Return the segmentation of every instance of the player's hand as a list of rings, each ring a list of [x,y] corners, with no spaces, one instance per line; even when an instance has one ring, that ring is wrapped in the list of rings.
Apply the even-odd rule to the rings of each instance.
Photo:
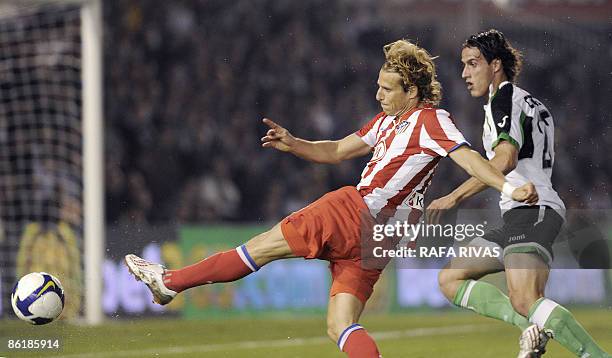
[[[525,203],[529,205],[532,205],[538,202],[539,198],[536,190],[534,185],[530,182],[518,188],[513,191],[512,195],[512,199],[516,201]]]
[[[261,138],[262,146],[267,148],[269,147],[285,152],[289,152],[296,141],[295,137],[292,136],[289,131],[271,120],[267,118],[263,118],[263,122],[270,127],[265,136]]]
[[[441,216],[445,210],[449,210],[453,208],[458,204],[455,198],[450,194],[449,195],[439,198],[431,202],[429,206],[427,207],[426,212],[427,224],[439,224]]]

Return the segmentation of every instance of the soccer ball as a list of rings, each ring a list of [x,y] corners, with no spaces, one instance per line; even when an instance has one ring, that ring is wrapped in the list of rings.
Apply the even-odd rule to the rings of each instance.
[[[40,325],[49,323],[58,317],[62,311],[64,306],[64,290],[59,280],[54,276],[44,272],[34,272],[24,276],[18,281],[13,289],[11,296],[11,301],[12,307],[16,315],[21,319],[29,323],[36,325]]]

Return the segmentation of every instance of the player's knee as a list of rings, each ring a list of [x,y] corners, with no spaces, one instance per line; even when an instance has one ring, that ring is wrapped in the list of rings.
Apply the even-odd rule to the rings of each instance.
[[[534,293],[524,292],[526,291],[509,290],[509,298],[512,306],[515,311],[524,317],[528,317],[529,311],[533,304],[538,300],[541,295]]]
[[[452,302],[454,298],[463,276],[461,270],[453,269],[447,269],[445,268],[440,271],[438,275],[438,282],[440,290],[447,299]]]
[[[283,236],[279,226],[277,225],[271,229],[254,237],[246,243],[246,248],[250,255],[255,261],[257,265],[262,266],[270,262],[278,259],[287,258],[292,256],[291,250]]]

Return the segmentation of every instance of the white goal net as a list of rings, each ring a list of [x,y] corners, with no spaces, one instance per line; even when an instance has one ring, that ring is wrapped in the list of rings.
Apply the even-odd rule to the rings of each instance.
[[[0,271],[0,297],[8,297],[16,279],[32,271],[46,271],[61,279],[67,298],[63,316],[67,318],[80,317],[85,311],[85,220],[85,159],[84,124],[83,65],[82,4],[77,2],[42,2],[19,1],[0,3]],[[10,302],[2,299],[2,316],[10,316]]]

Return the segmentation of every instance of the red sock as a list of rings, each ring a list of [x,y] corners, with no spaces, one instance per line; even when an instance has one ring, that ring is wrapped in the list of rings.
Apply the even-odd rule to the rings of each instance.
[[[375,342],[363,327],[358,324],[354,324],[346,329],[340,336],[338,343],[341,350],[346,353],[349,358],[380,358],[381,356]]]
[[[246,247],[243,245],[235,249],[215,254],[197,263],[178,270],[168,270],[164,275],[164,282],[168,288],[174,291],[179,292],[192,287],[219,282],[231,282],[242,278],[253,272],[257,271],[259,268],[247,252]]]

